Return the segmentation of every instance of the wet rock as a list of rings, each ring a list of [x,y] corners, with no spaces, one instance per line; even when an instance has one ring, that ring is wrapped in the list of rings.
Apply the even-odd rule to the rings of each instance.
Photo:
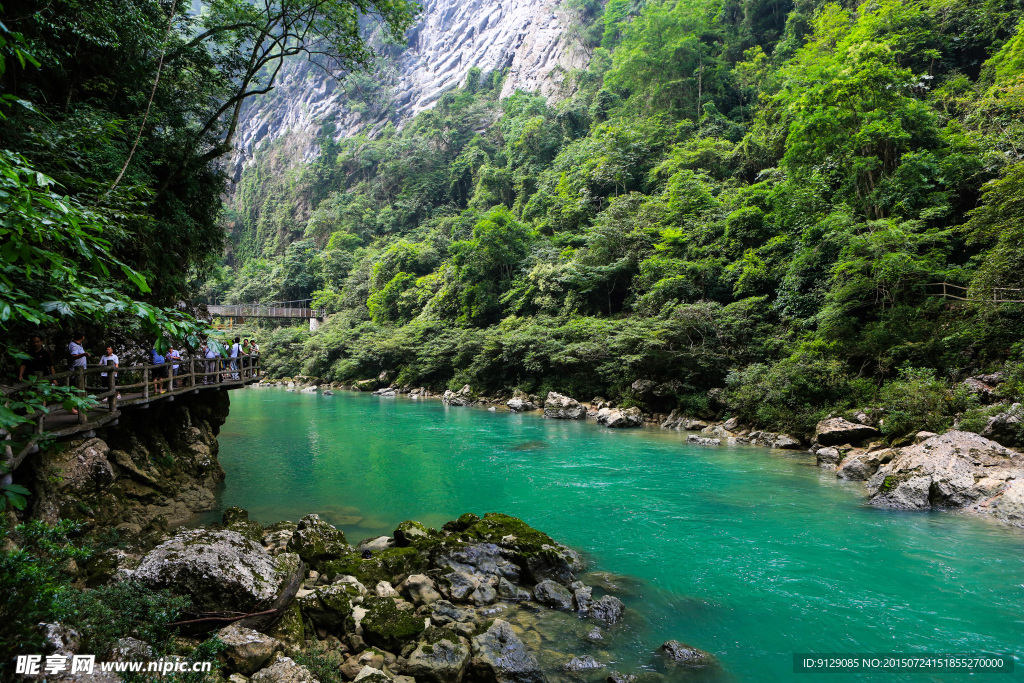
[[[433,628],[427,630],[407,659],[407,663],[402,668],[403,673],[414,677],[418,682],[437,683],[451,683],[461,679],[469,663],[471,651],[469,641],[459,636],[448,629],[439,629]]]
[[[603,408],[597,412],[597,423],[610,428],[621,428],[638,427],[643,425],[643,415],[639,408],[633,407],[629,408]]]
[[[577,611],[583,614],[588,613],[590,608],[593,603],[593,599],[592,594],[593,588],[588,586],[581,586],[574,589],[573,596],[575,600]]]
[[[600,628],[594,626],[586,635],[586,639],[593,641],[601,641],[604,639]]]
[[[273,557],[260,545],[233,531],[221,530],[191,529],[180,532],[148,553],[136,569],[123,572],[127,578],[134,579],[156,589],[167,589],[174,593],[191,596],[194,610],[201,612],[255,612],[269,609],[282,610],[292,602],[305,574],[303,565],[297,554],[287,553]],[[238,625],[254,628],[261,628],[274,622],[279,614],[243,619]]]
[[[722,440],[714,438],[704,437],[694,435],[688,435],[686,442],[692,444],[702,446],[720,446]]]
[[[589,655],[585,655],[580,657],[573,657],[570,661],[563,665],[564,670],[573,672],[586,671],[591,671],[597,669],[604,668],[604,664],[599,662]]]
[[[867,452],[860,449],[856,449],[848,454],[842,461],[837,470],[836,474],[838,478],[851,481],[866,481],[876,473],[881,464],[881,459],[885,451],[879,451]]]
[[[281,647],[277,640],[254,630],[232,624],[218,631],[217,637],[226,647],[221,656],[231,670],[244,675],[250,676],[262,667],[276,650]]]
[[[497,593],[494,587],[485,582],[480,582],[475,590],[470,596],[471,601],[476,605],[483,606],[492,604],[497,601]]]
[[[606,624],[613,625],[621,621],[625,607],[622,601],[615,597],[610,595],[606,595],[593,603],[590,608],[590,615],[594,618],[606,623]]]
[[[692,669],[708,668],[717,664],[715,657],[709,653],[685,644],[675,640],[666,641],[661,647],[660,651],[668,661],[677,666]]]
[[[281,657],[271,665],[255,673],[250,679],[251,683],[320,683],[307,668],[298,664],[289,657]]]
[[[459,602],[472,602],[471,597],[479,585],[479,581],[469,574],[457,571],[451,571],[441,577],[441,584],[446,594],[452,601]]]
[[[409,576],[403,583],[398,586],[398,591],[414,603],[418,605],[425,604],[429,605],[441,599],[442,595],[438,592],[434,583],[429,577],[421,574],[415,574]]]
[[[573,610],[573,597],[569,590],[563,586],[551,580],[544,580],[537,584],[534,589],[534,597],[539,603],[556,609],[569,610]]]
[[[351,552],[343,532],[323,521],[315,514],[310,514],[302,518],[298,524],[296,530],[289,540],[288,550],[297,554],[306,562],[313,566],[317,566],[323,562],[345,556]]]
[[[476,613],[471,609],[467,609],[459,608],[445,600],[439,600],[433,604],[430,619],[433,624],[439,626],[444,626],[449,624],[461,622],[468,623],[475,621]]]
[[[425,628],[424,620],[399,609],[393,598],[366,597],[362,607],[367,611],[361,621],[362,635],[367,643],[390,651],[400,651],[404,644],[417,638]]]
[[[891,462],[882,466],[868,482],[867,487],[873,504],[906,509],[925,509],[933,507],[962,507],[1002,493],[1009,480],[1024,477],[1024,456],[979,435],[960,431],[951,431],[918,444],[903,448]]]
[[[856,444],[866,440],[880,436],[880,432],[872,426],[851,422],[841,418],[834,417],[823,420],[818,423],[815,430],[814,441],[823,446],[834,446],[844,444]]]
[[[815,453],[817,463],[819,467],[836,467],[842,459],[842,455],[839,450],[833,447],[824,447],[818,449]]]
[[[607,683],[636,683],[637,679],[637,676],[630,674],[622,674],[617,672],[613,672],[605,679]]]
[[[570,397],[553,392],[549,392],[544,404],[544,417],[551,419],[584,419],[586,416],[586,408],[580,405],[578,401]]]
[[[455,406],[459,407],[468,405],[472,400],[469,395],[465,395],[459,392],[455,392],[447,389],[442,396],[442,403],[448,406]]]
[[[486,632],[473,638],[472,645],[472,657],[469,668],[472,678],[490,683],[542,683],[546,680],[537,661],[514,632],[509,623],[501,619],[496,619]]]

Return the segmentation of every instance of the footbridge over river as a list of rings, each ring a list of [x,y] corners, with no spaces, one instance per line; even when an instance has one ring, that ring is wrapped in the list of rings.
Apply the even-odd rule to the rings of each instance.
[[[243,322],[249,318],[284,319],[308,319],[310,330],[317,330],[325,315],[325,310],[321,308],[313,308],[311,299],[268,303],[228,304],[208,305],[207,309],[212,316],[229,319],[230,324]]]

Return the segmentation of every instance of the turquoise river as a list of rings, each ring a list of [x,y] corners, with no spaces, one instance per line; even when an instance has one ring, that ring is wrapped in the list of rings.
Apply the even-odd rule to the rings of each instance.
[[[714,448],[687,446],[684,434],[655,429],[610,430],[585,422],[547,420],[538,415],[444,407],[439,401],[386,398],[342,392],[332,396],[286,392],[278,388],[232,392],[231,414],[220,435],[220,459],[228,475],[221,506],[239,505],[264,524],[316,512],[345,531],[351,541],[390,533],[399,522],[412,518],[434,527],[465,512],[499,511],[514,515],[585,553],[594,569],[625,575],[630,616],[605,657],[613,670],[635,673],[649,664],[652,649],[670,637],[715,653],[724,665],[723,681],[964,680],[968,675],[949,673],[824,675],[793,672],[793,653],[1018,653],[1014,673],[981,675],[991,681],[1024,679],[1024,532],[964,514],[880,510],[864,504],[863,484],[842,482],[815,467],[811,454],[748,447]]]

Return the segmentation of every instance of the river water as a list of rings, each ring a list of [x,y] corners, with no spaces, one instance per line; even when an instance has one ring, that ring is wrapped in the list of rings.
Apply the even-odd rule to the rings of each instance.
[[[350,542],[389,533],[403,520],[415,519],[434,527],[465,512],[511,514],[586,554],[594,569],[621,574],[630,618],[604,655],[619,672],[637,671],[648,664],[651,650],[670,637],[715,653],[724,664],[723,680],[895,680],[891,675],[794,674],[792,653],[1006,653],[1024,649],[1024,533],[989,521],[955,513],[900,512],[865,505],[862,484],[837,481],[833,473],[817,469],[811,454],[748,447],[714,448],[687,446],[684,435],[654,429],[610,430],[589,423],[444,406],[438,401],[386,398],[342,392],[332,396],[286,392],[277,388],[232,391],[231,414],[220,435],[220,460],[228,474],[221,507],[239,505],[264,525],[314,512],[345,530]],[[912,681],[962,680],[965,675],[920,673],[899,678]],[[991,675],[995,681],[1024,678],[1024,664],[1018,658],[1013,675]]]

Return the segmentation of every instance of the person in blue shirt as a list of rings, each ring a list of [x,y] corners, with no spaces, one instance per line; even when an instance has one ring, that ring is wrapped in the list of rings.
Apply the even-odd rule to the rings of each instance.
[[[237,380],[239,379],[238,368],[239,370],[238,361],[239,357],[241,354],[241,350],[240,337],[236,336],[230,350],[230,367],[232,371],[232,379]]]
[[[155,394],[165,393],[166,389],[161,390],[161,381],[166,382],[168,375],[168,369],[165,365],[165,358],[154,348],[150,349],[151,364],[157,366],[163,366],[153,368],[151,372],[153,384],[153,389]]]

